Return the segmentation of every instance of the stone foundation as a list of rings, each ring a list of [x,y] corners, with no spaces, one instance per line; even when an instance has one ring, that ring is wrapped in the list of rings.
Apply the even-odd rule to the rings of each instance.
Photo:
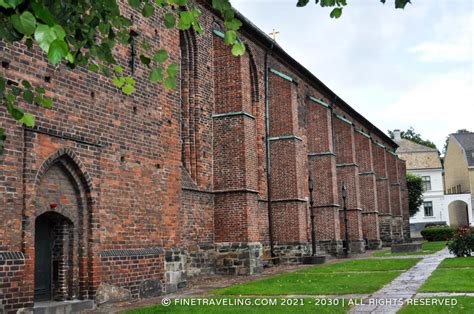
[[[259,273],[263,270],[262,258],[263,252],[263,245],[259,242],[252,242],[250,243],[220,243],[216,244],[216,273],[220,274],[237,275],[249,275]]]
[[[341,240],[330,240],[326,241],[317,241],[317,245],[320,250],[329,254],[333,256],[339,256],[343,255],[343,241]]]
[[[175,292],[179,289],[186,287],[187,281],[187,270],[186,266],[188,261],[188,253],[186,249],[182,248],[176,248],[165,251],[165,255],[164,267],[165,273],[165,293],[171,293]]]
[[[404,241],[403,228],[403,223],[402,216],[392,216],[392,243],[403,243]]]
[[[380,240],[368,240],[367,243],[367,248],[371,250],[375,250],[383,248],[382,247],[382,241]]]
[[[349,243],[350,253],[356,253],[354,254],[360,253],[364,253],[365,251],[365,241],[363,240],[349,240]]]
[[[302,259],[306,254],[306,256],[311,255],[311,243],[289,243],[287,244],[274,244],[274,255],[279,258],[279,262],[283,264],[298,264],[302,263]],[[319,250],[317,246],[317,254],[319,254]]]
[[[380,236],[382,243],[383,246],[391,246],[392,242],[392,216],[388,214],[380,214],[379,212],[379,220]]]
[[[211,275],[215,273],[216,255],[216,249],[214,244],[209,244],[201,244],[195,245],[188,247],[187,272],[188,278],[200,275]]]

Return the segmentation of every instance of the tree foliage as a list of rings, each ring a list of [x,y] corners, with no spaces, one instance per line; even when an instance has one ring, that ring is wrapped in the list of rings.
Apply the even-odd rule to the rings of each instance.
[[[414,216],[418,211],[423,202],[423,183],[421,177],[413,174],[407,173],[406,177],[407,183],[408,194],[409,202],[409,211],[410,217]]]
[[[425,146],[432,148],[437,149],[436,145],[431,141],[427,139],[423,139],[420,134],[415,131],[413,127],[411,127],[405,131],[401,131],[401,138],[406,139]],[[389,135],[393,140],[394,138],[394,132],[390,130],[388,130]]]
[[[132,75],[126,73],[115,58],[112,52],[117,45],[128,45],[139,41],[144,52],[139,56],[139,60],[148,70],[148,79],[169,89],[175,88],[179,68],[177,64],[170,61],[167,51],[161,47],[153,47],[139,33],[133,19],[122,14],[117,0],[83,0],[79,1],[69,0],[54,1],[48,0],[0,0],[0,40],[9,43],[23,42],[30,50],[35,45],[42,50],[50,64],[57,67],[63,62],[71,69],[81,66],[110,78],[112,84],[129,96],[134,92],[136,82]],[[201,13],[194,1],[186,0],[127,0],[127,5],[145,18],[150,18],[160,11],[165,28],[182,30],[193,29],[197,34],[203,31],[199,21]],[[35,126],[35,117],[26,111],[18,104],[25,103],[51,108],[54,102],[43,86],[34,86],[26,80],[19,82],[12,82],[0,75],[0,105],[4,105],[11,116],[17,121],[29,127]],[[222,17],[225,28],[225,43],[232,47],[232,52],[236,57],[245,54],[245,45],[238,35],[242,22],[237,18],[229,0],[209,0],[213,7]],[[347,5],[347,0],[315,0],[322,7],[333,7],[330,17],[337,18],[341,16],[343,7]],[[0,155],[3,151],[6,134],[4,129],[0,128]],[[404,8],[409,0],[395,0],[395,8]],[[306,6],[309,1],[297,0],[297,6]]]
[[[331,18],[337,18],[341,17],[344,8],[347,4],[347,0],[314,0],[314,2],[317,6],[318,4],[322,7],[328,7],[332,8],[330,15]],[[394,3],[396,9],[404,9],[407,4],[412,2],[409,0],[395,0]],[[297,0],[297,7],[305,7],[311,0]],[[385,5],[386,0],[378,0]]]

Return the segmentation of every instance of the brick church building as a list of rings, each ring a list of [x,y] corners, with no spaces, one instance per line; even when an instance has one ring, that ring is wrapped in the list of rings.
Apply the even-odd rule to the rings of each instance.
[[[312,177],[316,235],[319,251],[337,256],[342,253],[345,228],[341,192],[343,184],[347,186],[348,231],[351,251],[356,253],[406,240],[409,234],[405,164],[394,152],[398,146],[379,129],[350,106],[243,16],[240,34],[248,49],[244,56],[235,58],[224,44],[222,22],[204,1],[200,1],[204,34],[165,29],[159,12],[152,18],[140,20],[135,31],[157,47],[166,47],[174,61],[181,64],[180,85],[171,91],[150,82],[145,68],[137,62],[133,67],[138,91],[129,96],[122,93],[107,78],[83,69],[68,70],[65,66],[51,67],[39,50],[28,51],[22,44],[10,45],[0,43],[1,72],[10,84],[18,84],[23,79],[44,87],[56,102],[52,110],[22,103],[22,107],[36,115],[35,128],[22,127],[0,107],[0,125],[7,130],[6,149],[0,160],[0,311],[11,312],[48,300],[92,299],[103,282],[129,290],[134,299],[172,292],[185,286],[187,278],[207,274],[250,274],[260,272],[265,264],[277,260],[282,263],[300,263],[302,256],[311,253],[311,230],[308,179]],[[131,47],[121,47],[115,52],[124,69],[131,73]],[[138,12],[129,11],[127,15],[141,16]]]

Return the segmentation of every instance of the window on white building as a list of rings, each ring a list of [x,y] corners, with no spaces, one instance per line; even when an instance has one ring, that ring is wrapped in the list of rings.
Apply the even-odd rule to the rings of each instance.
[[[427,217],[432,217],[433,215],[433,206],[432,201],[426,201],[428,202],[423,202],[424,211],[424,215]]]
[[[431,180],[430,176],[422,176],[422,178],[423,188],[425,192],[431,190]]]

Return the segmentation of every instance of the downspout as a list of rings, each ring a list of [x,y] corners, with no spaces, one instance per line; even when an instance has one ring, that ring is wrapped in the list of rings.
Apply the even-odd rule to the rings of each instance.
[[[271,166],[270,143],[270,130],[269,107],[269,74],[268,59],[270,51],[273,49],[274,45],[273,42],[270,47],[266,50],[264,58],[264,67],[265,71],[264,76],[265,117],[265,127],[266,149],[266,160],[267,166],[266,170],[267,188],[267,205],[268,221],[269,225],[268,229],[269,235],[270,253],[272,258],[275,257],[274,252],[273,232],[272,219],[271,192]]]
[[[335,135],[334,120],[334,105],[336,102],[338,98],[336,95],[333,101],[330,106],[331,116],[331,124],[332,142],[332,147],[334,155],[336,152],[336,144]]]

